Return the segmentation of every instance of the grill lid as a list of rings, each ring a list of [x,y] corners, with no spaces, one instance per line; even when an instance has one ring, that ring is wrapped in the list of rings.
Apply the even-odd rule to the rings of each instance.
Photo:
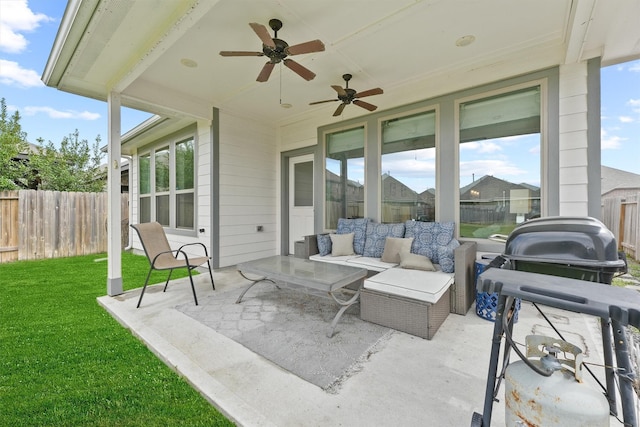
[[[598,268],[612,269],[622,271],[626,270],[626,262],[619,257],[615,238],[602,222],[590,217],[547,217],[530,220],[521,224],[512,231],[507,240],[505,250],[505,256],[510,259],[521,261],[528,261],[558,264],[568,264]]]

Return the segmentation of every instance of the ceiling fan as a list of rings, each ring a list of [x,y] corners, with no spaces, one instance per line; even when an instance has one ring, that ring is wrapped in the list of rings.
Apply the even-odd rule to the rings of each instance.
[[[277,33],[282,27],[282,22],[277,19],[271,19],[268,24],[274,32],[274,37],[272,38],[265,26],[257,23],[251,23],[249,24],[253,30],[263,43],[262,52],[234,51],[221,51],[220,55],[225,57],[240,56],[267,56],[269,60],[262,69],[257,78],[257,82],[266,82],[276,64],[281,62],[290,69],[299,75],[307,81],[311,80],[316,76],[313,72],[291,59],[286,57],[290,56],[315,52],[324,51],[325,47],[322,41],[318,40],[314,40],[303,43],[290,46],[283,40],[277,38]]]
[[[370,111],[376,110],[377,106],[368,103],[355,98],[360,98],[375,95],[382,94],[383,90],[379,88],[370,89],[362,92],[357,92],[353,89],[349,88],[348,84],[353,75],[349,74],[345,74],[342,76],[346,83],[346,87],[345,88],[335,85],[330,85],[338,93],[338,98],[310,103],[309,105],[313,105],[322,103],[338,101],[342,101],[332,116],[339,116],[342,112],[346,105],[352,103]]]

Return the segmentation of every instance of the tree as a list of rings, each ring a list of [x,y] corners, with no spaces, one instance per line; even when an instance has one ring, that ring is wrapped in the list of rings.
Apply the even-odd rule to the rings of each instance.
[[[46,145],[42,139],[38,139],[40,146],[39,152],[31,156],[31,165],[36,171],[40,182],[39,189],[44,190],[87,192],[99,192],[104,191],[106,179],[106,171],[101,166],[102,154],[99,148],[101,137],[97,136],[94,144],[90,147],[86,139],[80,139],[78,129],[63,139],[58,149],[50,140]]]
[[[9,116],[6,104],[5,99],[1,97],[0,102],[0,190],[10,190],[28,186],[30,172],[24,161],[19,159],[19,153],[27,153],[28,147],[26,140],[26,133],[22,131],[20,123],[20,114],[16,110],[13,115]]]

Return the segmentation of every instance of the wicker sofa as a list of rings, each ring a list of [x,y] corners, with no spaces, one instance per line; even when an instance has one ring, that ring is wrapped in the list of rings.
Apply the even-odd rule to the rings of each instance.
[[[304,237],[304,256],[314,261],[344,264],[368,269],[369,274],[361,290],[361,315],[362,319],[425,338],[431,339],[450,312],[465,316],[475,299],[474,284],[474,264],[476,256],[476,242],[459,243],[453,236],[453,223],[424,223],[410,221],[400,224],[381,224],[365,219],[349,220],[340,218],[335,235],[324,233]],[[424,255],[433,261],[435,272],[408,267],[402,262],[389,262],[387,251],[393,246],[404,245],[411,253]],[[353,254],[343,254],[326,248],[328,238],[337,241],[345,237],[336,235],[353,234]]]

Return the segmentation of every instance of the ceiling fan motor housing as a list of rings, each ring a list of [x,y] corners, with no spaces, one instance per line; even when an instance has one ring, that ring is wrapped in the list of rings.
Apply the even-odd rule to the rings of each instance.
[[[348,104],[352,102],[357,92],[353,89],[347,87],[343,90],[346,92],[346,96],[344,95],[338,95],[339,100],[340,100],[345,103]]]
[[[274,63],[278,63],[285,59],[287,56],[286,48],[288,48],[288,44],[283,40],[277,38],[273,38],[273,43],[274,41],[276,47],[274,48],[263,44],[263,48],[262,50],[265,56],[266,56]]]

